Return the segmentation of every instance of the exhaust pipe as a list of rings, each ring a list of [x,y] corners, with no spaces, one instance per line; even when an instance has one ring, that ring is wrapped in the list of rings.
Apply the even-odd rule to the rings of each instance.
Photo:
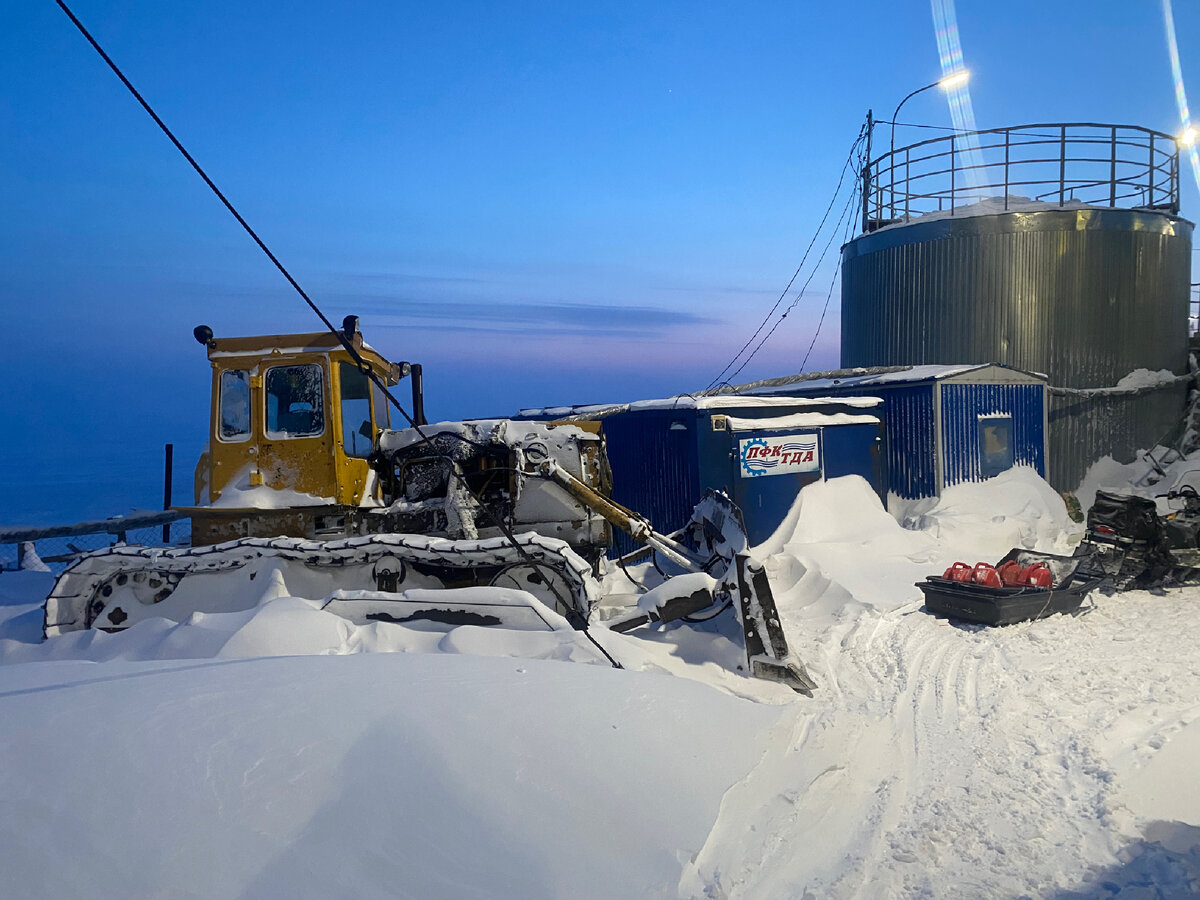
[[[424,409],[422,365],[418,363],[411,363],[410,368],[410,375],[412,392],[413,414],[413,419],[416,425],[421,426],[428,424]]]

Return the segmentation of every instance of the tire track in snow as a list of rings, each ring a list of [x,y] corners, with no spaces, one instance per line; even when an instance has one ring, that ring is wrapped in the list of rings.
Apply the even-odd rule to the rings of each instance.
[[[871,874],[864,882],[859,872],[833,886],[849,896],[874,893],[899,894],[920,890],[921,868],[913,863],[938,853],[954,826],[957,758],[962,754],[961,742],[978,714],[972,703],[964,702],[964,686],[976,683],[979,660],[956,632],[930,618],[895,619],[886,650],[894,655],[901,678],[891,710],[882,710],[892,721],[899,739],[896,747],[905,749],[899,770],[915,774],[902,797],[896,794],[897,806],[888,812],[895,824],[866,860],[862,870]]]
[[[808,724],[774,740],[757,767],[727,793],[711,836],[680,884],[683,896],[763,898],[812,894],[826,897],[927,896],[948,877],[966,894],[1020,894],[1028,888],[1030,856],[1043,868],[1058,871],[1053,857],[1085,837],[1081,830],[1061,823],[1050,828],[1024,818],[1020,811],[1056,793],[1064,797],[1064,820],[1095,820],[1099,766],[1074,761],[1087,754],[1079,745],[1046,746],[1046,704],[1030,706],[1030,726],[1012,728],[1038,690],[1032,680],[1013,671],[995,631],[958,629],[928,615],[866,613],[842,634],[828,654],[844,693],[797,705],[794,716]],[[1008,850],[1022,841],[1034,846],[1018,860]],[[794,786],[785,796],[779,785]]]
[[[785,708],[779,729],[757,766],[727,792],[708,841],[685,871],[681,896],[746,898],[815,897],[1045,896],[1061,889],[1086,890],[1088,874],[1116,864],[1116,854],[1138,836],[1136,817],[1123,805],[1113,761],[1137,768],[1200,716],[1200,670],[1193,666],[1196,592],[1159,598],[1133,594],[1103,598],[1097,612],[1077,618],[1059,617],[997,629],[955,626],[910,607],[884,613],[865,606],[800,640],[835,675],[838,688]]]

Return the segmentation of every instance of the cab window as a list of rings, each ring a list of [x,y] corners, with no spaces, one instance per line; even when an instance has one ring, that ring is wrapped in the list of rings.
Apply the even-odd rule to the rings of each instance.
[[[248,440],[250,436],[250,403],[249,372],[244,370],[226,370],[221,373],[219,384],[219,415],[218,438],[223,441],[236,442]]]
[[[367,376],[352,364],[340,361],[338,369],[343,448],[348,457],[366,458],[372,450],[374,435],[370,412],[370,382]]]
[[[390,412],[388,400],[378,383],[372,381],[371,384],[373,400],[374,414],[374,420],[377,429],[386,429],[390,427]]]
[[[308,437],[322,434],[324,430],[323,383],[321,366],[314,364],[280,366],[268,369],[265,378],[266,404],[266,437],[276,439],[285,438]]]

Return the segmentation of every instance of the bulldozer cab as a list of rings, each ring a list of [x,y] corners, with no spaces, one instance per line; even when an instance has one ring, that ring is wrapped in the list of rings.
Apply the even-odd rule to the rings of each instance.
[[[379,431],[390,427],[387,399],[332,332],[322,333],[216,338],[202,325],[195,336],[205,344],[212,369],[209,444],[196,469],[196,507],[249,508],[282,508],[326,505],[355,507],[375,504],[380,497],[376,480],[367,460]],[[402,370],[365,344],[356,328],[343,332],[366,366],[390,386],[399,382]]]

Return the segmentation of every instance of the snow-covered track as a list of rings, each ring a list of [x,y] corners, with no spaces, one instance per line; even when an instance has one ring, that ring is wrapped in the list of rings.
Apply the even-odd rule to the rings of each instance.
[[[45,636],[93,627],[115,630],[156,615],[179,620],[194,611],[215,611],[203,598],[205,583],[215,586],[214,575],[238,572],[251,582],[268,567],[276,571],[269,578],[305,584],[315,600],[338,588],[396,591],[409,587],[434,588],[465,583],[490,583],[508,571],[507,585],[549,594],[549,604],[569,604],[572,612],[586,618],[599,593],[589,565],[566,542],[530,532],[517,536],[515,545],[502,538],[456,541],[419,535],[380,534],[323,542],[294,538],[251,538],[203,547],[164,549],[119,545],[86,555],[62,573],[45,603]],[[227,599],[220,611],[231,609]],[[228,598],[228,583],[221,590]]]

